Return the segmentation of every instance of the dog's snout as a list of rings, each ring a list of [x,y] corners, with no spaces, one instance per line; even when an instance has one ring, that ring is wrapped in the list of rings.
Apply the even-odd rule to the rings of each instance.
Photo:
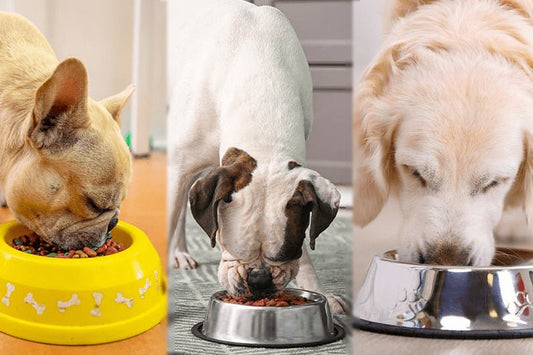
[[[267,297],[271,295],[275,292],[275,289],[271,272],[265,268],[260,268],[258,269],[252,269],[248,270],[247,275],[247,281],[248,287],[250,291],[254,297],[259,298]]]
[[[108,232],[109,232],[117,225],[118,221],[118,213],[115,213],[115,214],[111,219],[108,226],[107,231]]]
[[[443,243],[437,245],[429,246],[426,252],[420,252],[418,259],[419,263],[427,264],[440,265],[471,266],[472,264],[471,252],[470,248],[460,246],[455,243]]]

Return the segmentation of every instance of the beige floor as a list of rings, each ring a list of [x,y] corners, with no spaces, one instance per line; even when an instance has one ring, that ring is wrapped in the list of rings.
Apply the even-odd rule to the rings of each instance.
[[[120,219],[135,225],[145,232],[152,242],[161,257],[162,265],[166,268],[166,185],[166,154],[155,152],[149,158],[135,159],[133,166],[133,180],[130,186],[128,196],[121,209]],[[15,338],[0,332],[0,355],[6,355],[18,354],[31,355],[93,354],[98,355],[104,354],[121,355],[154,355],[166,353],[166,318],[162,323],[157,325],[143,334],[125,340],[107,344],[86,346],[61,346],[38,343]],[[7,208],[0,208],[0,223],[13,219],[12,215]]]
[[[510,354],[514,355],[533,354],[533,339],[497,340],[456,340],[428,339],[386,335],[357,330],[353,334],[353,353],[359,355],[385,355],[389,354],[402,355],[436,354],[441,355],[468,355],[472,354],[487,355],[501,355]],[[354,298],[363,280],[371,260],[374,255],[389,249],[394,249],[398,244],[396,234],[400,221],[397,203],[392,201],[385,208],[377,219],[363,229],[354,228],[354,241],[353,276]],[[516,243],[521,246],[533,246],[533,239],[528,242]]]

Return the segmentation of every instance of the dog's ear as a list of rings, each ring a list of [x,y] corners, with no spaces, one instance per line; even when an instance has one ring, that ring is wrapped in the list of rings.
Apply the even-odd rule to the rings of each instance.
[[[340,195],[330,182],[324,178],[319,176],[311,180],[300,180],[294,193],[287,203],[285,210],[285,214],[287,217],[286,237],[295,240],[302,240],[305,235],[305,230],[309,223],[309,213],[311,213],[311,220],[309,233],[310,241],[310,248],[314,251],[316,238],[328,227],[335,217],[338,211],[340,200]]]
[[[209,236],[211,240],[211,247],[216,246],[216,233],[218,229],[218,206],[221,201],[228,203],[232,201],[232,193],[238,191],[248,185],[252,179],[252,173],[255,169],[257,165],[256,160],[242,150],[235,148],[230,148],[223,157],[222,162],[222,166],[214,169],[204,177],[196,181],[189,193],[189,199],[193,216],[198,223]]]
[[[121,92],[117,94],[102,100],[99,103],[105,107],[108,112],[110,112],[113,118],[119,125],[121,124],[120,119],[120,113],[135,90],[135,85],[131,84],[125,89]]]
[[[533,134],[529,132],[525,132],[524,137],[524,157],[512,186],[506,196],[505,205],[507,207],[522,207],[526,216],[527,222],[530,229],[533,230]]]
[[[62,145],[71,143],[76,129],[86,127],[90,124],[87,112],[88,82],[86,69],[77,58],[68,58],[59,64],[53,73],[36,91],[33,113],[33,120],[28,135],[34,146],[39,149]]]
[[[378,215],[388,198],[395,177],[394,158],[394,136],[399,118],[390,112],[384,92],[393,75],[404,69],[415,61],[415,57],[404,53],[402,47],[399,45],[385,50],[379,54],[365,72],[358,86],[354,101],[353,120],[353,174],[354,204],[353,217],[356,224],[363,226],[370,222]]]

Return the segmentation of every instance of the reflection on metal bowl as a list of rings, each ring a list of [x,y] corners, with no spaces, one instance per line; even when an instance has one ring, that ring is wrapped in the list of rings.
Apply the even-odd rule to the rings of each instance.
[[[533,251],[520,249],[498,248],[493,265],[488,267],[446,266],[403,263],[397,260],[397,254],[395,249],[374,258],[354,304],[354,325],[361,329],[379,332],[413,336],[456,338],[511,338],[533,336]]]

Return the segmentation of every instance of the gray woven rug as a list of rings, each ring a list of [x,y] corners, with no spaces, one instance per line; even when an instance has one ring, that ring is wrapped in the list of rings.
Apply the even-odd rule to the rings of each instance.
[[[191,332],[191,327],[197,323],[203,320],[208,302],[211,294],[222,289],[217,278],[217,270],[220,259],[220,252],[219,248],[211,249],[208,238],[189,214],[187,221],[187,240],[190,254],[199,262],[200,266],[194,270],[181,270],[171,269],[168,273],[169,288],[168,327],[168,343],[167,347],[169,354],[292,354],[350,354],[350,345],[351,327],[349,323],[349,316],[334,317],[336,321],[343,324],[348,335],[344,340],[322,346],[285,349],[275,349],[240,347],[223,345],[202,340],[194,336]],[[310,253],[315,268],[320,282],[325,293],[333,293],[351,300],[351,273],[352,241],[351,210],[340,210],[335,220],[330,226],[316,241],[316,249]]]

